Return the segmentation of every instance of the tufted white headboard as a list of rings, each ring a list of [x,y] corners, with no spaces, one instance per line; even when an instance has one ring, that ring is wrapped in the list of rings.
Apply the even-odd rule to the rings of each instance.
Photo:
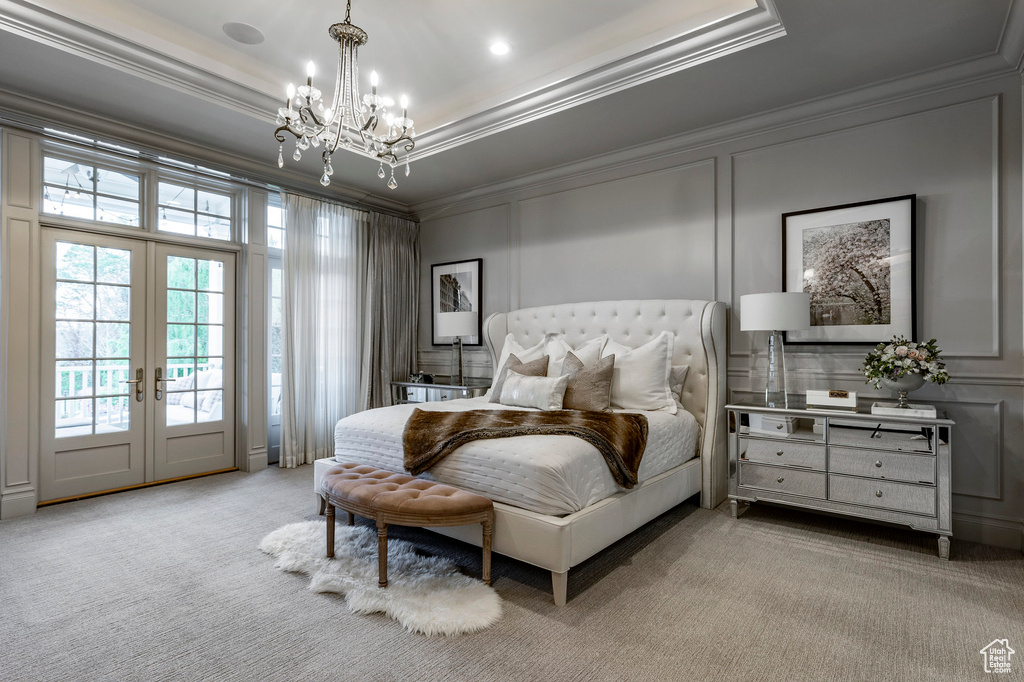
[[[726,401],[726,306],[724,302],[680,299],[605,301],[544,306],[493,314],[484,321],[483,334],[491,355],[492,366],[496,365],[506,335],[510,333],[524,348],[539,343],[546,333],[562,333],[573,347],[585,340],[604,334],[627,347],[639,347],[665,330],[675,333],[673,365],[686,364],[690,367],[682,392],[682,405],[696,418],[702,429],[699,454],[702,458],[702,507],[715,507],[726,498],[727,488],[726,418],[724,408]]]

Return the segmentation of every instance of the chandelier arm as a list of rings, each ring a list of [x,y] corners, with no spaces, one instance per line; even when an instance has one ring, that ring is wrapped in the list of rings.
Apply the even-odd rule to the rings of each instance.
[[[281,134],[281,131],[286,131],[292,134],[296,139],[301,136],[297,134],[290,128],[290,123],[286,123],[278,128],[274,131],[274,136],[276,140],[283,144],[287,139]]]

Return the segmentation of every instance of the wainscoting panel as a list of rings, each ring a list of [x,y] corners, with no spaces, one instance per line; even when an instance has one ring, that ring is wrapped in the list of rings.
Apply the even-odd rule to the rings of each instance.
[[[999,182],[1000,178],[998,112],[1000,98],[994,95],[881,122],[739,153],[733,156],[734,239],[733,264],[733,322],[739,320],[739,295],[782,289],[781,214],[788,212],[908,194],[917,194],[917,313],[919,338],[939,338],[947,356],[996,357],[1000,351]],[[733,333],[730,353],[744,355],[750,350],[747,332]]]
[[[711,298],[714,293],[715,233],[715,160],[707,160],[665,171],[639,175],[528,199],[518,203],[520,307],[593,300],[645,298]]]

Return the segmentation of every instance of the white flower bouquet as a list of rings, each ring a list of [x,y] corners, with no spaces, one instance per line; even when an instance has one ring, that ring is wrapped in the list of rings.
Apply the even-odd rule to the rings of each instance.
[[[939,384],[945,383],[949,378],[943,362],[939,360],[940,350],[935,339],[922,343],[911,342],[898,334],[888,343],[880,343],[866,356],[862,370],[867,379],[866,383],[873,383],[875,388],[879,388],[882,380],[896,381],[907,375],[916,374],[929,381]]]

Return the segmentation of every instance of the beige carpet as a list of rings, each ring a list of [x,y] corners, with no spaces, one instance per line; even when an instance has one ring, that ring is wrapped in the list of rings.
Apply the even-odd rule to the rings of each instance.
[[[445,638],[409,634],[388,617],[352,615],[338,596],[308,592],[304,577],[282,573],[255,547],[262,536],[286,522],[312,517],[311,468],[271,469],[252,475],[233,473],[45,508],[33,517],[0,522],[0,679],[7,680],[546,680],[985,680],[980,649],[996,638],[1006,638],[1019,653],[1008,679],[1024,678],[1024,561],[1020,553],[953,541],[953,562],[939,562],[929,535],[756,505],[737,522],[723,509],[708,511],[684,504],[570,573],[568,607],[551,604],[548,573],[496,556],[494,585],[504,600],[504,617],[493,627],[477,634]],[[422,530],[396,529],[395,536],[416,541],[426,551],[445,554],[478,576],[479,551]]]

